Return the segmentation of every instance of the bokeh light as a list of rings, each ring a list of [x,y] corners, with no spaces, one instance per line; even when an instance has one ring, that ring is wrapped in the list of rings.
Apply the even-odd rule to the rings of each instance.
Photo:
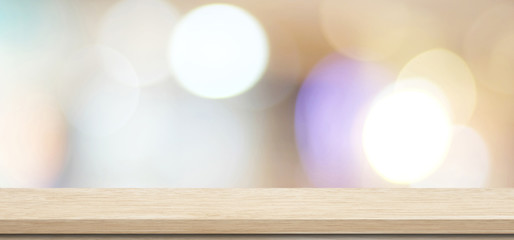
[[[0,187],[53,187],[63,167],[66,150],[66,130],[64,117],[54,99],[43,91],[18,86],[10,88],[3,88],[0,94]]]
[[[394,79],[391,73],[376,64],[366,63],[348,59],[338,54],[332,54],[321,61],[311,72],[304,83],[297,98],[295,116],[295,123],[297,143],[304,168],[314,186],[330,187],[351,186],[359,186],[360,165],[363,159],[360,131],[362,130],[362,119],[366,110],[373,98],[380,90]]]
[[[122,127],[129,119],[134,112],[138,104],[139,98],[138,78],[130,63],[119,53],[105,46],[99,45],[94,45],[83,48],[72,54],[67,65],[61,75],[61,98],[65,100],[66,106],[71,124],[81,133],[91,136],[99,137],[111,134]]]
[[[445,158],[451,139],[451,121],[447,107],[440,99],[432,94],[432,90],[427,91],[425,87],[421,88],[419,83],[411,84],[406,79],[405,83],[392,85],[381,94],[375,101],[366,118],[363,133],[363,142],[364,150],[368,160],[374,169],[386,179],[392,182],[402,184],[409,184],[420,180],[436,170]],[[423,80],[415,79],[413,81],[418,82]],[[424,86],[430,86],[427,81]],[[438,89],[434,85],[431,89]]]
[[[465,51],[465,55],[476,72],[477,79],[490,88],[498,92],[503,93],[514,94],[514,7],[514,3],[508,1],[503,3],[494,5],[492,7],[486,8],[482,15],[475,21],[468,33],[464,42],[463,47]]]
[[[513,187],[514,75],[514,3],[507,0],[487,1],[480,0],[436,1],[377,0],[245,1],[112,0],[92,1],[70,0],[0,0],[0,187],[376,187]]]
[[[255,85],[266,69],[269,55],[267,37],[265,32],[258,21],[254,17],[244,10],[235,6],[224,4],[213,4],[200,7],[191,11],[181,19],[173,32],[170,45],[170,62],[172,71],[180,84],[187,90],[196,95],[208,98],[227,98],[240,94]]]
[[[167,47],[168,47],[170,34],[178,18],[178,11],[166,1],[158,0],[123,0],[118,2],[110,8],[103,19],[99,42],[116,50],[125,56],[131,64],[138,76],[141,85],[147,85],[156,83],[164,80],[169,74]]]
[[[270,52],[268,67],[266,72],[262,75],[261,80],[256,83],[252,88],[242,94],[233,97],[227,100],[231,105],[241,109],[263,110],[271,108],[275,106],[294,94],[295,90],[301,83],[301,58],[297,44],[291,33],[288,29],[277,26],[275,22],[267,22],[262,23],[270,34],[269,38]]]
[[[467,123],[474,111],[476,100],[476,90],[474,77],[466,63],[457,55],[445,49],[433,49],[422,53],[415,57],[406,64],[399,74],[398,81],[408,81],[414,78],[421,78],[429,81],[438,87],[433,89],[440,89],[444,95],[443,102],[447,99],[451,107],[451,111],[455,123]]]
[[[490,155],[487,146],[481,136],[472,128],[460,125],[456,125],[453,130],[454,133],[452,143],[447,157],[439,169],[425,179],[412,185],[414,187],[421,187],[458,188],[472,188],[485,187],[488,181],[490,166]]]

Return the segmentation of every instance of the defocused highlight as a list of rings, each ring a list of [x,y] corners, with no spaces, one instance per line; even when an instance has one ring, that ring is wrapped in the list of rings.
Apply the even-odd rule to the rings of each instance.
[[[363,0],[260,1],[256,0],[196,1],[162,0],[0,0],[0,187],[514,187],[514,151],[514,2],[507,0],[455,0],[451,1]]]

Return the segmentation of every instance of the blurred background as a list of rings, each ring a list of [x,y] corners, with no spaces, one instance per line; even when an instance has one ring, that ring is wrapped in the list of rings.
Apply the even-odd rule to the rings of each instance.
[[[514,2],[509,0],[304,0],[277,0],[273,1],[233,0],[219,2],[200,0],[0,0],[0,187],[509,187],[514,186]]]

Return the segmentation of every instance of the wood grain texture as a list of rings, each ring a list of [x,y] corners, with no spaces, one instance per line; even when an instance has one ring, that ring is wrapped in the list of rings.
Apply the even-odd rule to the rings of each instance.
[[[514,240],[514,235],[404,235],[330,235],[125,235],[103,235],[92,234],[88,235],[0,235],[0,239],[5,240],[94,240],[178,240]]]
[[[514,189],[1,189],[0,194],[0,234],[221,234],[491,234],[514,234]]]

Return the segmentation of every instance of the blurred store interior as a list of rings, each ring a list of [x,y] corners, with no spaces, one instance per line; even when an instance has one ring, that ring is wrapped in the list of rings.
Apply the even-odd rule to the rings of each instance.
[[[506,0],[263,0],[0,0],[0,187],[177,187],[349,187],[353,188],[436,187],[514,187],[514,1]]]

